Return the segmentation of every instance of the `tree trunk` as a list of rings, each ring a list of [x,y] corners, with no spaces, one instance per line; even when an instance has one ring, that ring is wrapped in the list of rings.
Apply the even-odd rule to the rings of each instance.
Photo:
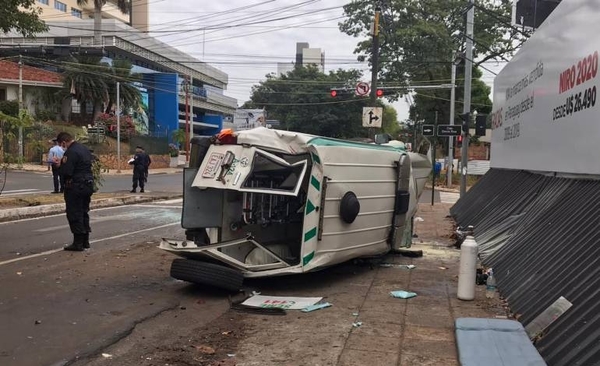
[[[101,113],[103,109],[102,106],[103,108],[102,102],[95,102],[94,105],[91,121],[90,123],[93,125],[94,125],[95,121],[97,118]]]
[[[110,99],[107,105],[105,110],[105,114],[110,114],[112,111],[113,104],[113,100],[111,99]]]
[[[101,7],[95,7],[94,12],[94,45],[99,46],[97,45],[102,45],[102,31],[101,26],[102,20]]]

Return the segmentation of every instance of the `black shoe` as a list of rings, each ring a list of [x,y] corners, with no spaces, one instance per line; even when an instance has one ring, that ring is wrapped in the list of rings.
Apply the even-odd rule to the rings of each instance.
[[[136,189],[133,189],[129,192],[132,193],[136,193]]]
[[[143,188],[142,190],[141,188],[140,193],[144,193],[145,192]]]
[[[54,191],[50,193],[54,194],[58,194],[62,192],[57,191]]]
[[[82,234],[82,239],[83,243],[82,246],[84,249],[88,249],[90,248],[89,237],[89,233],[87,234]]]
[[[82,245],[80,244],[74,243],[64,247],[63,249],[66,251],[84,251],[84,249]]]

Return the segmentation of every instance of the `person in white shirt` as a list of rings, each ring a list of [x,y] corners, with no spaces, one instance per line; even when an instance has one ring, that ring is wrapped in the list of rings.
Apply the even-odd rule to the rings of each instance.
[[[56,194],[64,191],[63,179],[60,173],[59,166],[56,162],[61,160],[64,154],[64,150],[58,143],[56,139],[53,139],[54,146],[49,150],[47,162],[51,166],[52,170],[53,178],[54,190],[52,193]]]

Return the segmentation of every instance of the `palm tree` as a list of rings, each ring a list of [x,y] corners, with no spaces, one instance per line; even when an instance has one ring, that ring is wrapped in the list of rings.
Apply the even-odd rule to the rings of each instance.
[[[139,74],[132,73],[132,65],[129,60],[121,59],[113,59],[111,70],[112,77],[107,79],[108,92],[109,98],[105,113],[110,113],[114,104],[116,104],[116,83],[120,81],[120,106],[121,110],[134,109],[140,105],[142,98],[139,89],[132,85],[132,82],[141,81],[141,78]]]
[[[81,113],[87,115],[87,106],[91,104],[93,107],[93,112],[89,123],[92,123],[97,115],[102,112],[102,107],[109,99],[109,76],[111,72],[110,65],[101,61],[101,56],[82,56],[73,59],[74,62],[64,64],[65,70],[63,77],[63,90],[62,94],[69,98],[75,98],[81,105]]]
[[[102,33],[101,31],[102,13],[102,8],[109,0],[93,0],[94,6],[94,42],[96,45],[100,45],[102,41],[101,37]],[[116,4],[119,10],[124,14],[128,14],[130,10],[131,4],[130,0],[117,0]],[[88,5],[89,0],[77,0],[78,6]]]

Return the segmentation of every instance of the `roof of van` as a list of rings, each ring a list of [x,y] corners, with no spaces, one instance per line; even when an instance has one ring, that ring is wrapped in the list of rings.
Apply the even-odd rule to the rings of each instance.
[[[373,144],[323,137],[296,132],[271,129],[260,127],[252,129],[236,132],[237,136],[237,142],[241,144],[245,144],[277,150],[282,152],[296,154],[307,153],[309,145],[320,146],[329,146],[348,147],[377,150],[392,151],[406,151],[403,144],[398,146]]]

